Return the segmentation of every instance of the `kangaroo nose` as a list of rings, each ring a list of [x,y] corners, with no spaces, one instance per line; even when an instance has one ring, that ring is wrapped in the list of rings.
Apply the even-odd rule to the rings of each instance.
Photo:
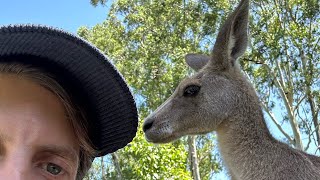
[[[143,131],[145,132],[152,127],[153,123],[153,121],[148,121],[150,122],[146,121],[143,126]]]

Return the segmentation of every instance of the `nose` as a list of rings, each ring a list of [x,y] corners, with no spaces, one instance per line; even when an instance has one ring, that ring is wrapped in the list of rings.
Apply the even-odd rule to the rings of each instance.
[[[148,120],[147,119],[143,125],[143,131],[145,132],[151,128],[153,124],[153,121]]]
[[[11,167],[6,166],[8,167],[3,167],[0,172],[0,179],[13,180],[21,180],[32,179],[31,177],[30,179],[30,174],[20,167],[14,166],[16,167],[9,166]]]
[[[0,168],[0,179],[11,180],[28,180],[35,179],[32,174],[32,164],[28,163],[28,156],[25,154],[20,153],[20,154],[15,153],[13,156],[9,155],[3,160],[2,165]]]

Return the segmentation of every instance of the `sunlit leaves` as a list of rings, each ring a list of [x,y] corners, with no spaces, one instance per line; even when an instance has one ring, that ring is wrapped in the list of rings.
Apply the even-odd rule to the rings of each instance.
[[[306,132],[302,124],[311,123],[314,129],[317,125],[312,123],[312,119],[316,118],[319,111],[319,107],[311,107],[319,97],[307,95],[320,91],[319,81],[320,53],[319,43],[320,27],[319,1],[315,0],[307,1],[296,0],[284,1],[277,0],[272,2],[266,1],[260,1],[255,3],[252,7],[251,31],[252,47],[252,53],[245,59],[251,59],[253,63],[245,66],[255,84],[258,89],[263,102],[266,103],[270,111],[275,111],[278,115],[279,121],[296,121],[299,125],[300,129],[296,129],[291,125],[292,131],[302,132]],[[315,135],[317,131],[313,131],[313,134],[305,134],[305,136],[309,136]],[[313,143],[317,144],[316,141],[320,142],[316,137]],[[296,139],[301,137],[294,135]]]
[[[107,18],[104,22],[90,29],[83,27],[79,29],[79,35],[93,43],[110,58],[124,76],[134,93],[138,105],[141,121],[153,110],[161,104],[174,90],[180,80],[190,72],[184,62],[184,55],[192,52],[209,54],[215,40],[215,36],[220,24],[237,4],[238,0],[187,0],[183,1],[169,0],[154,1],[150,0],[137,1],[131,0],[119,0],[113,2]],[[319,116],[320,92],[320,21],[319,0],[277,0],[273,1],[262,0],[258,1],[251,1],[250,32],[250,48],[240,62],[242,67],[254,84],[262,101],[270,111],[275,112],[279,122],[285,124],[296,117],[299,132],[312,134],[303,134],[306,138],[312,137],[312,143],[316,145],[315,125],[312,120],[315,116],[317,122]],[[154,146],[144,140],[143,134],[140,129],[138,134],[133,143],[120,152],[121,158],[121,165],[124,179],[165,179],[171,177],[175,179],[190,179],[190,173],[187,160],[187,151],[185,147],[185,140],[180,140],[171,145]],[[201,175],[203,179],[209,179],[211,173],[220,169],[212,152],[214,147],[211,135],[198,138],[197,143]],[[108,179],[116,178],[115,171],[111,167],[108,171]],[[94,0],[95,4],[104,3],[104,0]],[[288,133],[293,137],[292,129],[287,129]],[[315,106],[313,111],[311,107],[312,102]],[[285,141],[289,143],[293,142],[286,138]],[[286,109],[285,102],[290,108]],[[288,115],[292,113],[292,118]]]
[[[109,57],[125,78],[135,95],[142,124],[142,120],[153,110],[161,104],[173,91],[182,78],[186,76],[188,71],[187,67],[184,62],[184,56],[188,53],[193,52],[204,53],[208,54],[212,45],[212,35],[216,33],[217,29],[217,25],[224,16],[226,7],[230,8],[227,1],[216,2],[212,1],[210,6],[206,5],[206,2],[166,0],[162,1],[141,1],[119,0],[112,3],[111,8],[106,21],[90,29],[84,27],[80,28],[78,34],[93,43]],[[178,141],[172,144],[167,145],[155,146],[146,142],[140,128],[137,136],[131,144],[119,152],[121,170],[124,179],[191,179],[190,167],[188,167],[188,154],[185,141]],[[218,170],[218,166],[214,158],[210,158],[200,161],[201,165],[207,167],[202,170],[203,177],[209,177],[210,173]],[[207,140],[208,146],[204,146],[198,151],[204,153],[198,156],[211,156],[213,146],[211,141]],[[106,175],[110,179],[116,177],[114,172],[111,167]],[[219,17],[218,13],[223,14]]]

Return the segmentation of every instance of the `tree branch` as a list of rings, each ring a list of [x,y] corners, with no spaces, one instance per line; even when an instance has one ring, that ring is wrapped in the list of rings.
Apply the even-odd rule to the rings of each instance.
[[[265,111],[269,116],[276,126],[287,139],[291,144],[295,144],[294,140],[290,137],[290,135],[285,132],[279,123],[276,119],[273,113],[270,111],[269,110],[264,103],[261,103],[262,106]]]
[[[285,92],[284,93],[284,88],[282,84],[280,83],[275,74],[270,68],[269,66],[265,65],[267,68],[270,74],[273,76],[276,87],[277,86],[281,96],[284,101],[284,104],[286,108],[289,117],[289,121],[294,135],[294,146],[298,149],[303,150],[303,146],[299,129],[298,124],[295,119],[293,114],[292,107],[290,104]]]

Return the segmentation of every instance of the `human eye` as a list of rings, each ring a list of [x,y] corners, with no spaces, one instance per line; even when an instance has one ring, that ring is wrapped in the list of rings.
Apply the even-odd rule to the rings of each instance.
[[[67,155],[70,155],[66,153],[62,153],[59,151],[54,151],[52,150],[48,152],[48,150],[46,151],[41,151],[36,154],[34,158],[34,162],[36,167],[40,170],[41,174],[47,178],[48,179],[72,179],[71,177],[75,176],[75,175],[77,171],[77,160],[74,160]]]
[[[49,179],[54,179],[58,178],[59,179],[63,178],[63,179],[69,176],[69,174],[68,170],[65,166],[60,163],[60,164],[56,162],[48,161],[50,162],[42,162],[39,164],[39,168],[41,169],[43,175]]]
[[[52,175],[56,176],[64,173],[64,171],[62,167],[53,163],[46,163],[42,165],[42,169],[51,174]]]

